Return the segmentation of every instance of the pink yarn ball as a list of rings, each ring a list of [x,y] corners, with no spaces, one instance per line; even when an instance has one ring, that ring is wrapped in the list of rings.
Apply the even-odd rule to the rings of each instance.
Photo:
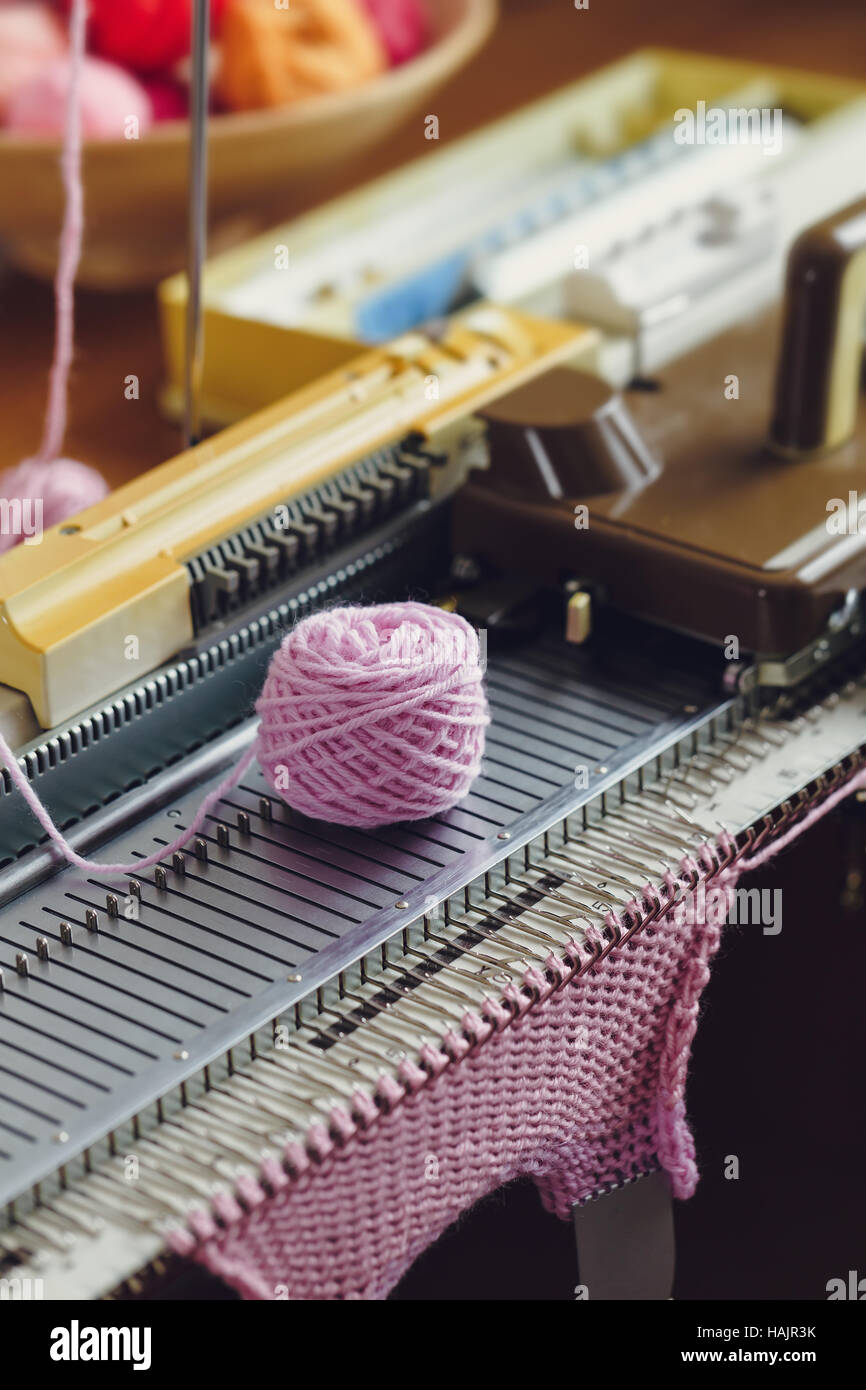
[[[131,75],[116,65],[96,58],[85,58],[83,62],[80,96],[82,134],[86,138],[123,139],[129,117],[137,117],[139,134],[143,134],[152,127],[153,117],[150,99],[141,84]],[[71,67],[68,58],[59,58],[40,68],[39,72],[14,92],[9,103],[7,114],[7,127],[20,133],[35,135],[62,134],[66,125],[67,101]]]
[[[22,3],[0,4],[0,117],[4,116],[10,101],[19,88],[33,78],[47,62],[66,52],[66,41],[62,28],[56,16],[46,4]]]
[[[489,722],[477,632],[462,618],[434,607],[410,602],[370,607],[339,608],[315,614],[299,623],[286,637],[273,659],[256,709],[260,717],[257,752],[264,774],[274,791],[304,816],[365,828],[425,818],[447,810],[464,797],[480,769],[486,727]]]
[[[0,476],[0,497],[8,502],[20,501],[21,508],[9,507],[3,509],[2,521],[20,516],[23,520],[23,530],[0,531],[0,553],[10,549],[21,541],[61,522],[103,499],[110,491],[105,481],[95,469],[74,460],[62,458],[49,463],[28,459]]]

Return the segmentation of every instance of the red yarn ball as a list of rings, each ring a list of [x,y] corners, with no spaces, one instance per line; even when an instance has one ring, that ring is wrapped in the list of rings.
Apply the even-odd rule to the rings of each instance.
[[[150,100],[154,121],[159,122],[186,118],[189,113],[189,100],[187,90],[180,84],[162,76],[145,76],[142,81],[142,85]]]
[[[190,53],[191,20],[193,0],[90,0],[89,31],[90,47],[94,53],[140,72],[154,72],[167,68]],[[226,0],[211,0],[211,32],[215,33],[221,20]]]

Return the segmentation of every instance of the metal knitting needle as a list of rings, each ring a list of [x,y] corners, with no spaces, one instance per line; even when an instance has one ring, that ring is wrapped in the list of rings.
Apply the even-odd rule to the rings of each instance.
[[[445,1019],[449,1026],[462,1017],[462,1010],[459,1003],[455,1004],[449,992],[436,987],[434,980],[418,976],[410,968],[387,960],[384,967],[392,972],[392,976],[387,978],[383,972],[364,981],[375,986],[378,992],[393,995],[392,1009],[398,1005],[408,1006],[410,1010],[422,1010]],[[406,982],[407,978],[416,980],[416,984],[427,984],[440,995],[444,992],[449,1008],[429,999],[428,994],[418,997]]]
[[[472,958],[503,972],[516,981],[522,978],[521,972],[507,959],[498,958],[478,951],[474,944],[466,949],[465,954],[471,954]],[[425,931],[425,939],[446,947],[458,949],[456,941],[437,934],[427,925]],[[473,927],[463,929],[468,934],[477,934]],[[478,971],[479,976],[483,973]]]
[[[345,1098],[350,1099],[359,1091],[365,1090],[358,1073],[328,1058],[325,1067],[320,1067],[322,1057],[311,1041],[306,1041],[305,1061],[313,1072],[318,1085],[332,1088]],[[291,1097],[294,1084],[293,1073],[284,1071],[268,1057],[258,1059],[257,1071],[242,1074],[247,1085],[258,1088],[264,1093],[284,1098],[287,1094]],[[314,1028],[312,1032],[323,1039],[328,1035]],[[315,1076],[316,1069],[321,1075]]]
[[[300,1037],[298,1041],[304,1060],[306,1070],[312,1073],[311,1082],[317,1087],[330,1087],[347,1098],[351,1098],[358,1090],[362,1090],[357,1077],[338,1062],[322,1053],[311,1039]],[[272,1095],[281,1102],[288,1097],[293,1102],[296,1092],[296,1078],[294,1072],[283,1068],[269,1056],[258,1059],[255,1068],[237,1074],[236,1080],[242,1092],[244,1088],[255,1089],[264,1094]],[[311,1029],[314,1035],[319,1032],[315,1029]]]
[[[259,1108],[232,1097],[211,1093],[206,1114],[221,1119],[226,1123],[236,1124],[248,1132],[260,1138],[280,1135],[281,1127],[285,1126],[285,1120],[279,1120],[275,1125],[274,1118],[260,1114]],[[295,1129],[303,1132],[303,1125],[309,1125],[311,1119],[319,1118],[312,1102],[301,1102],[296,1105],[300,1115],[294,1122]]]
[[[604,832],[591,830],[585,833],[587,840],[594,833],[595,839],[590,842],[591,848],[598,848],[603,852],[610,855],[618,861],[626,864],[631,868],[636,869],[645,882],[652,871],[652,867],[625,854],[621,849],[621,837],[616,837],[609,826],[605,826]],[[656,864],[663,870],[669,866],[663,865],[659,859]]]
[[[229,1156],[233,1155],[258,1164],[266,1150],[262,1148],[258,1135],[254,1141],[247,1141],[237,1128],[218,1121],[212,1116],[208,1117],[209,1125],[184,1113],[182,1122],[168,1126],[173,1130],[180,1131],[180,1138],[184,1143],[188,1134],[213,1146],[217,1146]]]
[[[50,1223],[39,1219],[39,1213],[31,1212],[26,1218],[17,1223],[30,1239],[42,1243],[42,1249],[46,1247],[67,1254],[75,1242],[75,1238],[68,1232],[57,1232]]]
[[[302,1033],[300,1038],[302,1059],[306,1068],[313,1061],[317,1069],[327,1074],[335,1068],[343,1079],[353,1075],[356,1089],[362,1078],[375,1084],[387,1069],[383,1064],[393,1048],[392,1034],[381,1033],[381,1040],[376,1036],[377,1030],[370,1027],[366,1019],[353,1019],[323,1004],[320,1015],[336,1020],[323,1028],[306,1019],[302,1029],[312,1032],[315,1038],[309,1039]],[[275,1052],[258,1060],[262,1067],[281,1065]],[[327,1041],[337,1055],[325,1056],[316,1044],[317,1039]]]
[[[643,834],[673,846],[680,853],[691,853],[695,845],[690,841],[683,839],[682,826],[652,809],[653,820],[641,815],[637,804],[626,802],[617,811],[609,814],[614,820],[625,823],[641,830]],[[660,822],[665,822],[664,828]]]
[[[630,822],[626,822],[619,812],[610,811],[604,817],[600,827],[591,826],[582,832],[580,839],[570,842],[578,847],[589,833],[601,834],[619,844],[625,843],[632,849],[639,852],[644,851],[659,864],[663,862],[659,856],[661,851],[644,843],[635,836]],[[625,824],[630,825],[628,830],[621,828]]]
[[[532,946],[537,941],[541,941],[544,954],[541,958],[545,960],[551,948],[558,949],[562,946],[562,936],[555,936],[533,921],[527,921],[528,914],[532,913],[554,922],[557,927],[567,933],[574,924],[571,920],[566,921],[549,913],[539,913],[537,905],[525,906],[518,914],[514,912],[514,899],[491,891],[482,905],[475,904],[469,909],[470,913],[479,915],[483,921],[490,919],[501,924],[493,929],[485,929],[480,923],[467,920],[460,924],[467,930],[481,934],[491,940],[509,944],[511,938],[516,937],[518,944],[517,949],[532,954]],[[490,899],[495,898],[505,904],[505,910],[490,907]],[[577,918],[582,915],[577,911],[572,917]],[[527,948],[527,937],[532,945]]]
[[[208,1123],[185,1112],[177,1124],[170,1121],[160,1127],[160,1132],[168,1131],[168,1139],[176,1137],[179,1144],[188,1143],[190,1136],[213,1149],[217,1149],[230,1157],[234,1156],[258,1164],[263,1150],[259,1140],[247,1141],[236,1128],[217,1121],[213,1116],[208,1116]]]
[[[410,973],[414,976],[416,972],[410,970],[403,963],[408,956],[428,965],[438,974],[455,975],[459,981],[467,981],[472,985],[478,985],[477,972],[471,972],[452,962],[436,961],[430,954],[404,943],[400,963],[388,962],[393,968]],[[434,975],[424,976],[419,974],[419,979],[428,980],[431,984],[435,982],[442,988],[470,1006],[478,1004],[478,1000],[446,980],[437,979]]]
[[[231,1101],[233,1105],[240,1105],[247,1109],[251,1109],[258,1116],[269,1116],[283,1125],[293,1125],[297,1123],[299,1105],[295,1099],[288,1100],[275,1090],[270,1090],[247,1079],[245,1086],[238,1084],[244,1078],[239,1075],[232,1079],[236,1084],[231,1096],[224,1095],[224,1099]],[[305,1103],[311,1109],[317,1105],[319,1096]]]
[[[185,357],[185,400],[184,431],[186,448],[199,442],[201,434],[200,415],[204,352],[204,335],[201,296],[202,269],[206,251],[207,229],[207,169],[208,59],[210,23],[210,0],[193,0],[191,34],[192,73],[191,78],[188,209],[187,294]]]
[[[637,892],[638,887],[615,873],[606,863],[600,863],[598,859],[588,853],[583,844],[575,847],[580,856],[555,851],[551,852],[550,858],[563,861],[573,867],[599,874],[598,882],[582,878],[574,871],[563,886],[576,893],[578,888],[589,894],[591,902],[600,900],[608,903],[610,907],[617,908],[622,900],[612,896],[601,887],[602,883],[612,881],[619,884],[633,897]],[[563,895],[552,890],[546,895],[562,900]]]
[[[378,1026],[366,1016],[358,1020],[358,1028],[363,1027],[367,1034],[381,1037],[386,1047],[396,1045],[401,1055],[405,1055],[406,1047],[404,1038],[389,1031],[379,1020]],[[345,998],[363,1007],[364,1011],[372,1010],[376,1019],[382,1014],[386,1019],[392,1015],[394,1006],[392,1003],[383,1004],[377,1001],[374,996],[365,997],[347,988],[344,993]],[[336,1017],[343,1018],[333,1010],[324,1010]],[[428,1040],[434,1044],[436,1039],[432,1034]]]
[[[321,1014],[336,1020],[334,1024],[328,1024],[323,1030],[313,1026],[313,1031],[319,1037],[327,1040],[336,1048],[348,1049],[349,1056],[344,1062],[342,1051],[340,1055],[340,1066],[354,1070],[357,1075],[375,1083],[387,1069],[384,1065],[391,1043],[391,1039],[379,1041],[373,1029],[368,1031],[366,1022],[356,1021],[332,1008],[322,1005]],[[269,1055],[260,1059],[263,1065],[271,1064],[273,1058]],[[304,1027],[309,1028],[310,1024],[305,1022]]]

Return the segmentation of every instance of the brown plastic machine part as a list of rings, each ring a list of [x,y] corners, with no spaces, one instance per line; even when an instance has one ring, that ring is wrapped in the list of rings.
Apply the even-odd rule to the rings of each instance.
[[[824,453],[841,446],[853,437],[856,424],[866,306],[866,198],[805,231],[793,246],[788,259],[784,326],[776,386],[775,409],[770,434],[771,446],[782,455],[801,458]]]
[[[639,487],[658,473],[658,465],[644,443],[621,396],[599,378],[580,371],[561,368],[549,372],[494,403],[484,411],[491,451],[496,460],[500,478],[525,490],[535,490],[538,496],[559,499],[579,495],[587,497]]]
[[[622,610],[723,644],[736,635],[743,650],[775,657],[791,655],[822,635],[832,614],[866,584],[866,534],[830,528],[831,503],[866,493],[866,404],[852,384],[862,322],[860,250],[809,280],[809,310],[789,301],[783,331],[779,309],[770,310],[714,338],[661,370],[652,389],[627,390],[620,396],[582,373],[563,367],[497,401],[485,411],[490,441],[490,467],[473,473],[454,503],[454,547],[506,572],[555,585],[593,582],[607,601]],[[793,248],[794,265],[829,242],[851,249],[863,206],[814,229]],[[829,411],[797,402],[804,366],[816,362],[815,400],[843,402]],[[805,326],[816,335],[814,350],[801,341]],[[801,280],[792,263],[790,278],[799,296]],[[775,396],[772,448],[766,438]],[[774,362],[781,339],[779,387]],[[824,421],[816,437],[813,421]]]

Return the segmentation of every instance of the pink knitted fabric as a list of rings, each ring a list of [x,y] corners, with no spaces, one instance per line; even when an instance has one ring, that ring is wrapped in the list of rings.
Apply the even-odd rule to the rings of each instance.
[[[362,608],[336,608],[312,615],[290,630],[273,659],[256,709],[261,718],[257,755],[268,782],[291,806],[306,815],[339,824],[368,827],[430,817],[451,808],[465,795],[480,769],[488,716],[478,638],[473,628],[458,615],[417,603],[401,603]]]
[[[586,947],[573,942],[561,956],[550,954],[544,971],[528,970],[523,990],[512,986],[480,1016],[466,1014],[461,1035],[455,1031],[415,1062],[402,1062],[396,1078],[383,1076],[373,1098],[360,1090],[282,1156],[264,1163],[259,1178],[201,1211],[167,1238],[176,1252],[193,1257],[251,1299],[383,1299],[422,1252],[463,1212],[489,1192],[521,1175],[532,1175],[547,1209],[567,1220],[573,1205],[653,1169],[667,1170],[675,1197],[690,1197],[697,1183],[694,1143],[686,1120],[685,1083],[702,993],[739,876],[765,862],[866,782],[866,772],[859,758],[839,786],[831,783],[812,810],[791,809],[736,853],[729,836],[682,863],[678,876],[668,873],[658,894],[647,884],[643,903],[628,903],[624,920],[608,913],[609,940],[593,928]]]
[[[194,1257],[249,1298],[335,1299],[384,1297],[429,1244],[478,1198],[521,1175],[533,1175],[546,1208],[567,1219],[572,1205],[612,1185],[662,1166],[670,1173],[674,1195],[687,1198],[697,1183],[694,1147],[685,1117],[684,1086],[700,998],[721,930],[716,924],[686,924],[682,905],[591,965],[592,953],[574,945],[571,960],[549,959],[548,975],[530,973],[535,1002],[520,991],[505,992],[514,1013],[502,1004],[464,1022],[474,1045],[455,1034],[424,1058],[426,1070],[404,1062],[399,1081],[380,1082],[375,1104],[359,1092],[352,1109],[334,1108],[329,1128],[322,1124],[305,1145],[285,1154],[294,1178],[273,1164],[249,1209],[220,1228],[213,1213],[200,1213],[196,1242],[187,1230],[173,1234],[174,1249]],[[733,890],[738,876],[737,865],[706,881],[725,890]]]

